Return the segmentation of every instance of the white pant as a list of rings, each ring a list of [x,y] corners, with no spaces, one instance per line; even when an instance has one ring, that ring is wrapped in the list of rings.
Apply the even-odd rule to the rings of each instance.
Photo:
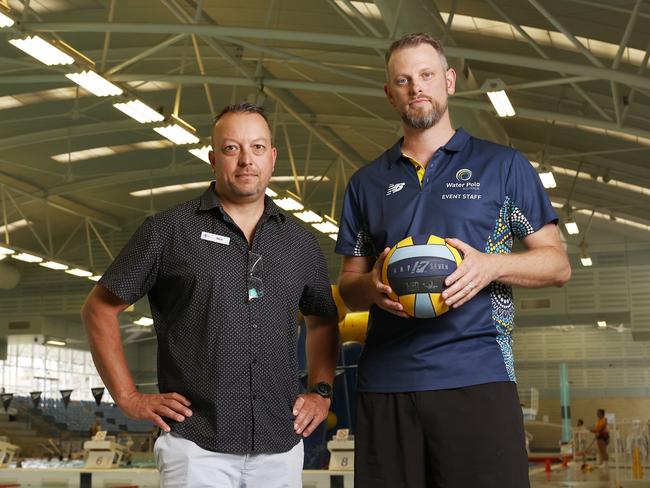
[[[273,454],[233,454],[213,452],[203,449],[194,443],[176,435],[163,433],[155,442],[154,451],[157,466],[160,473],[160,488],[301,488],[304,453],[302,440],[288,452]]]

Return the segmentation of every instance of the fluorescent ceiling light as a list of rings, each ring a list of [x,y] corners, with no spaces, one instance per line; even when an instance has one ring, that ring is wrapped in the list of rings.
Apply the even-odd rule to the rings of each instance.
[[[0,226],[0,234],[4,234],[6,232],[11,232],[18,229],[29,226],[32,222],[23,219],[16,221],[10,223],[5,226]]]
[[[593,265],[592,259],[587,255],[586,256],[582,256],[580,259],[582,265],[586,267],[589,267]]]
[[[208,164],[210,164],[209,155],[210,149],[211,151],[211,146],[205,146],[198,148],[190,149],[189,152],[198,158],[202,160]]]
[[[295,177],[293,176],[272,176],[270,181],[276,183],[286,182],[303,181],[307,180],[308,181],[321,181],[325,182],[330,181],[328,176],[323,176],[309,175],[305,177],[304,175],[300,175]]]
[[[487,94],[495,109],[499,117],[505,117],[514,116],[515,112],[504,90],[500,90],[498,91],[488,91]]]
[[[273,198],[277,197],[278,194],[272,189],[268,187],[267,187],[265,191],[265,194],[271,198]]]
[[[78,277],[89,277],[93,275],[91,272],[83,269],[77,268],[71,268],[73,269],[68,269],[64,272]]]
[[[114,107],[130,117],[141,123],[159,122],[164,120],[164,116],[139,100],[135,99],[128,102],[117,103],[113,104]]]
[[[200,142],[200,139],[190,131],[178,124],[173,123],[166,126],[153,128],[154,130],[169,140],[179,145],[190,144],[196,144]]]
[[[305,207],[299,202],[291,197],[285,197],[283,198],[275,198],[274,201],[276,205],[283,209],[287,211],[298,211],[303,209]]]
[[[80,86],[90,92],[99,97],[119,95],[123,93],[122,89],[110,82],[92,70],[88,70],[77,73],[71,73],[64,75]]]
[[[94,276],[89,276],[88,279],[92,281],[97,282],[101,279],[102,275],[92,275]]]
[[[0,246],[0,255],[5,255],[14,254],[15,252],[13,249],[5,247]]]
[[[564,224],[566,230],[569,235],[575,235],[579,234],[579,229],[577,223],[570,219],[567,219]]]
[[[37,35],[29,37],[14,39],[10,39],[9,43],[45,64],[49,66],[56,65],[69,65],[74,63],[74,58],[54,46]]]
[[[600,328],[606,328],[607,326],[607,322],[603,320],[598,320],[597,322],[597,326]]]
[[[45,344],[50,345],[61,346],[65,346],[66,344],[67,343],[63,340],[51,338],[46,340]]]
[[[39,263],[43,261],[44,260],[40,257],[26,253],[22,252],[18,254],[12,254],[11,257],[18,260],[30,263]]]
[[[137,197],[147,197],[151,195],[156,195],[198,189],[205,189],[212,182],[209,180],[207,181],[203,181],[172,185],[165,186],[149,189],[138,190],[128,193],[132,196]]]
[[[539,172],[539,176],[544,188],[550,189],[555,188],[557,185],[552,171],[547,169]]]
[[[335,241],[337,241],[338,235],[339,234],[329,234],[329,237]]]
[[[64,264],[53,261],[46,261],[48,262],[43,262],[39,263],[39,265],[50,269],[57,270],[64,270],[68,269],[68,266]]]
[[[154,320],[153,319],[148,317],[142,316],[137,320],[133,322],[134,324],[144,326],[150,326],[154,324]]]
[[[324,219],[320,215],[310,210],[305,210],[305,211],[294,213],[294,216],[306,223],[313,223],[320,222]]]
[[[320,223],[315,223],[311,225],[321,232],[327,234],[331,234],[338,233],[339,229],[338,226],[329,219],[328,219]]]
[[[0,28],[9,27],[13,26],[14,25],[15,21],[10,17],[1,12],[0,13]]]
[[[0,261],[4,260],[7,256],[6,254],[0,254]]]

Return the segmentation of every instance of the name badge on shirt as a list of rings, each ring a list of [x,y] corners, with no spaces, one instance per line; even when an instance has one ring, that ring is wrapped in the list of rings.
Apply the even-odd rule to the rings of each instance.
[[[221,244],[228,245],[230,244],[230,238],[228,237],[203,231],[201,234],[201,239]]]

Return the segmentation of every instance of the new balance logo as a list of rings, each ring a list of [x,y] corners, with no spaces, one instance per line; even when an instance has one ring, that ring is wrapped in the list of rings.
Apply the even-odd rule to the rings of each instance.
[[[406,183],[402,182],[400,183],[393,183],[389,184],[385,197],[390,195],[398,192],[402,190],[405,184]]]

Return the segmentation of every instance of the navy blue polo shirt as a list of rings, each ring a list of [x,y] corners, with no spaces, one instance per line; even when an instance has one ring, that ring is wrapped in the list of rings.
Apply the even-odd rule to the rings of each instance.
[[[557,222],[557,217],[538,176],[528,160],[516,150],[473,137],[459,128],[449,142],[437,150],[418,179],[417,167],[401,153],[401,140],[374,161],[360,169],[352,176],[346,189],[336,248],[337,253],[348,256],[376,256],[386,247],[391,247],[405,237],[430,234],[445,238],[453,236],[486,253],[511,253],[514,238],[522,239],[549,223]],[[427,319],[403,319],[373,306],[370,311],[368,336],[359,365],[358,389],[367,392],[401,392],[455,388],[497,381],[515,381],[511,332],[514,325],[514,306],[511,287],[495,282],[483,289],[469,302],[438,317]]]

